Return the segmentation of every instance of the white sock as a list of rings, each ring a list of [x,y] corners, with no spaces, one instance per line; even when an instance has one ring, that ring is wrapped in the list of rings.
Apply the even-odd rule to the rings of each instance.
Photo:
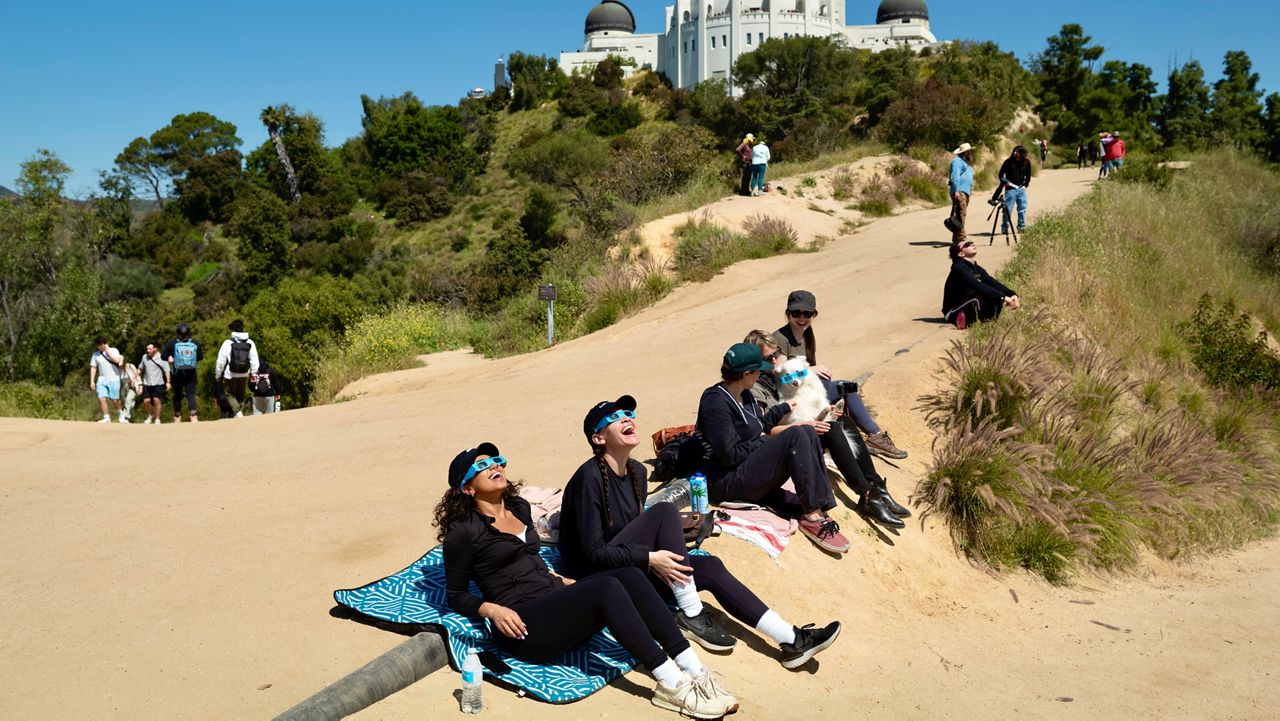
[[[663,664],[652,670],[652,674],[660,684],[670,689],[675,689],[679,687],[684,678],[684,673],[676,663],[672,659],[667,659]]]
[[[676,656],[674,660],[681,670],[696,678],[702,675],[705,669],[693,648],[690,647]]]
[[[703,604],[699,597],[695,582],[691,579],[688,583],[682,585],[678,584],[672,587],[676,602],[680,609],[688,616],[692,618],[701,614],[703,610]]]
[[[756,625],[756,629],[776,643],[781,644],[793,644],[795,640],[795,626],[781,618],[776,612],[771,609],[764,614]]]

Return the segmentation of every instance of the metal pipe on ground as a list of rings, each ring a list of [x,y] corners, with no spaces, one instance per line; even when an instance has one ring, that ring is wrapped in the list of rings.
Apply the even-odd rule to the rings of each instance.
[[[444,642],[438,634],[431,632],[421,632],[355,671],[278,716],[273,721],[337,721],[358,712],[387,697],[409,686],[448,664],[447,650]]]

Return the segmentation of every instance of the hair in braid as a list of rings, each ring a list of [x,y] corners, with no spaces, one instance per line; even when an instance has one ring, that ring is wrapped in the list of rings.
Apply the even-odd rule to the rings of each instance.
[[[806,353],[806,359],[810,366],[817,366],[816,355],[816,340],[812,325],[805,327],[804,338]]]
[[[605,451],[605,445],[591,442],[593,453],[599,469],[602,483],[602,496],[606,514],[607,528],[612,528],[614,523],[611,511],[609,486],[611,486],[610,475],[611,470],[608,465],[604,455]],[[643,509],[644,493],[633,462],[629,458],[626,465],[626,473],[636,500],[637,508]]]

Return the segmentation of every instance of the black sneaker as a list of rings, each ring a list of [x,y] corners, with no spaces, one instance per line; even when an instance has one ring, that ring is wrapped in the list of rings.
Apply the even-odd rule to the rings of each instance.
[[[713,618],[709,609],[705,607],[698,616],[690,617],[683,612],[677,611],[675,615],[678,626],[685,637],[708,650],[721,652],[732,650],[736,644],[737,639],[723,631]]]
[[[838,621],[830,624],[823,628],[816,628],[811,624],[795,629],[795,642],[791,644],[781,644],[782,655],[781,664],[788,669],[795,669],[805,664],[818,653],[826,649],[832,645],[840,633],[841,626]]]

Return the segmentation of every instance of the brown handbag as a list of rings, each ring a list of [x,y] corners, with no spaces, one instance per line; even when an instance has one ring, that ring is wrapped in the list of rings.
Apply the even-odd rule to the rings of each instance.
[[[688,436],[692,436],[696,431],[696,426],[692,424],[680,426],[665,428],[656,431],[652,436],[655,454],[659,453],[663,447],[672,442]]]

